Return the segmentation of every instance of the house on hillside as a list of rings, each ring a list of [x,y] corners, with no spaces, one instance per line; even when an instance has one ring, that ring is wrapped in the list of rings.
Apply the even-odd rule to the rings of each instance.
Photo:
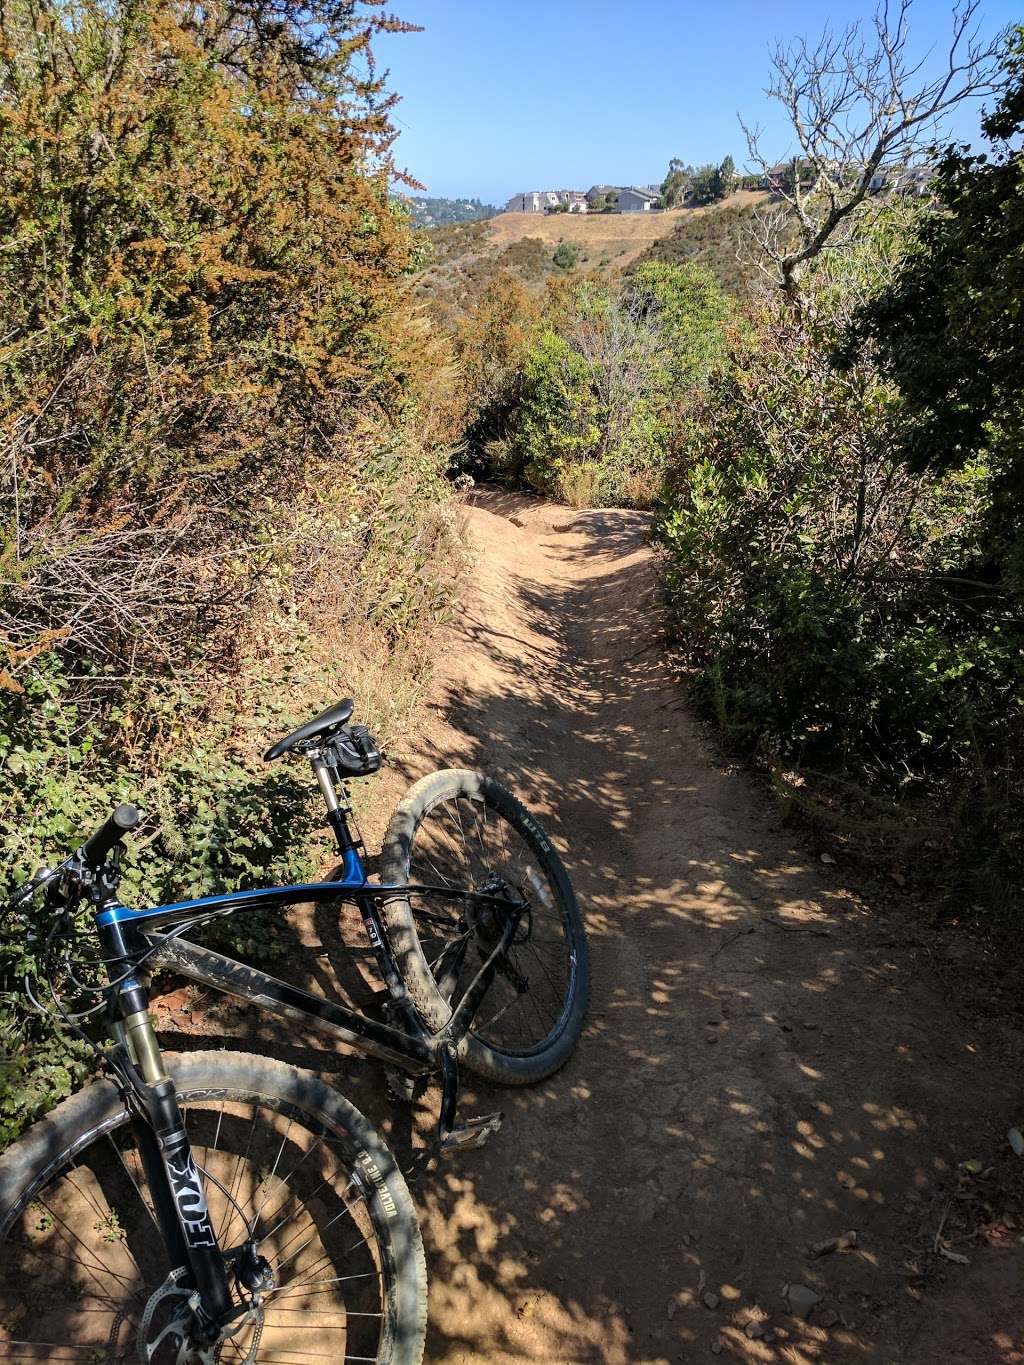
[[[617,196],[619,192],[619,187],[610,185],[593,185],[586,193],[585,197],[591,209],[601,210],[605,207],[610,196]]]
[[[505,212],[514,213],[539,213],[543,211],[540,192],[534,191],[527,191],[512,196],[506,203]]]
[[[934,166],[918,166],[904,169],[897,177],[896,188],[904,193],[922,196],[928,193],[935,176]]]
[[[505,205],[505,212],[537,214],[555,212],[586,213],[590,211],[603,212],[611,201],[618,213],[648,212],[656,208],[660,200],[660,188],[656,186],[620,186],[596,185],[586,192],[568,189],[528,191],[512,196]]]
[[[776,193],[791,193],[796,183],[796,169],[799,165],[800,184],[802,189],[809,189],[815,178],[814,170],[808,162],[791,159],[768,168],[759,178],[758,187]]]
[[[658,203],[659,195],[647,188],[633,187],[623,187],[619,191],[616,207],[619,213],[649,212],[654,209]]]
[[[868,185],[869,191],[876,194],[886,190],[920,197],[928,193],[935,172],[932,166],[923,166],[891,168],[877,171],[872,175]]]
[[[543,213],[552,211],[562,207],[571,212],[587,212],[587,196],[580,190],[544,190],[542,191],[528,191],[513,196],[506,204],[505,211],[516,213]]]

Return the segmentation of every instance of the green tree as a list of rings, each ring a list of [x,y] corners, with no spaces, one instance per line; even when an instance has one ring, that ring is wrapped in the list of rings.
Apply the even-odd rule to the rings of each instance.
[[[714,189],[716,201],[725,198],[733,191],[737,177],[733,158],[728,154],[717,168]]]
[[[570,243],[564,241],[559,243],[552,257],[554,265],[560,269],[567,270],[572,269],[577,264],[579,257],[579,249]]]
[[[982,456],[991,466],[993,497],[985,562],[972,567],[979,576],[994,573],[1019,600],[1024,593],[1024,311],[1024,160],[1019,143],[1024,130],[1024,28],[1017,29],[1006,57],[1007,89],[981,126],[992,145],[986,153],[952,146],[941,160],[934,184],[938,203],[925,219],[916,243],[893,286],[863,310],[853,338],[869,336],[876,342],[885,371],[895,379],[902,395],[904,416],[897,444],[914,470],[958,469]]]
[[[690,262],[678,265],[648,261],[637,268],[626,285],[623,302],[625,307],[635,309],[646,324],[657,330],[672,394],[671,402],[681,405],[690,402],[716,366],[723,362],[728,352],[728,343],[736,322],[735,309],[710,270]]]
[[[509,420],[503,454],[505,469],[518,468],[531,485],[574,501],[648,503],[657,495],[665,462],[697,392],[723,353],[733,311],[712,276],[697,266],[649,263],[639,268],[618,295],[589,280],[562,283],[549,301],[545,323],[528,343],[519,401]]]
[[[668,171],[661,185],[661,197],[663,206],[667,209],[675,207],[682,203],[686,197],[693,174],[693,168],[685,164],[680,160],[674,158],[670,161]]]
[[[722,197],[720,191],[719,167],[709,164],[695,170],[691,179],[689,190],[689,195],[697,205],[704,205],[714,202]]]

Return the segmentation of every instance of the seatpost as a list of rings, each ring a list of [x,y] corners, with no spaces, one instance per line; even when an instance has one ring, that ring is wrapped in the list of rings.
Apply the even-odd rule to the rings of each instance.
[[[325,801],[329,814],[338,811],[340,807],[331,766],[324,759],[321,751],[315,751],[309,755],[310,761]]]
[[[335,834],[339,849],[343,854],[357,846],[348,827],[347,814],[351,808],[344,790],[340,801],[335,782],[335,770],[324,757],[322,751],[318,750],[309,754],[309,759],[326,804],[328,820]]]

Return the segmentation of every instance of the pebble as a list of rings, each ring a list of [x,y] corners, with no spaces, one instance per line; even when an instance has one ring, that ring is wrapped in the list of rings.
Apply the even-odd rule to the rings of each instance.
[[[834,1310],[831,1309],[819,1314],[816,1318],[816,1321],[821,1328],[829,1329],[837,1325],[840,1320],[840,1315]]]
[[[702,1300],[706,1308],[713,1310],[719,1306],[720,1300],[719,1295],[709,1291],[703,1294]]]
[[[807,1320],[816,1304],[821,1301],[821,1296],[805,1285],[792,1283],[788,1286],[787,1298],[791,1313],[796,1317],[802,1320]]]
[[[744,1329],[746,1336],[751,1339],[759,1339],[765,1335],[765,1327],[760,1321],[754,1320],[750,1320],[746,1325]]]
[[[717,1340],[711,1344],[711,1352],[716,1356],[721,1355],[723,1350],[723,1343],[719,1340]]]
[[[811,1255],[820,1256],[836,1252],[844,1252],[857,1246],[857,1233],[854,1229],[839,1236],[816,1243],[810,1249]]]

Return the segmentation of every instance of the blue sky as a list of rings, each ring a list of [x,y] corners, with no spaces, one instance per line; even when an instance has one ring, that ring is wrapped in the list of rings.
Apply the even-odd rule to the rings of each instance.
[[[827,22],[837,27],[872,14],[871,4],[822,4],[807,0],[541,0],[390,0],[389,7],[401,17],[424,26],[422,33],[381,37],[377,45],[378,62],[391,70],[391,87],[398,91],[396,160],[438,196],[474,195],[498,204],[527,188],[589,187],[593,183],[660,183],[672,155],[695,164],[719,160],[729,152],[741,166],[746,151],[736,114],[764,126],[771,149],[783,157],[789,146],[784,119],[762,92],[768,77],[768,49],[774,39],[817,35]],[[912,12],[912,43],[920,52],[941,45],[950,27],[951,0],[916,0]],[[985,33],[1024,17],[1024,5],[1006,0],[983,0],[980,18]],[[950,132],[967,139],[977,130],[978,104],[963,110]]]

